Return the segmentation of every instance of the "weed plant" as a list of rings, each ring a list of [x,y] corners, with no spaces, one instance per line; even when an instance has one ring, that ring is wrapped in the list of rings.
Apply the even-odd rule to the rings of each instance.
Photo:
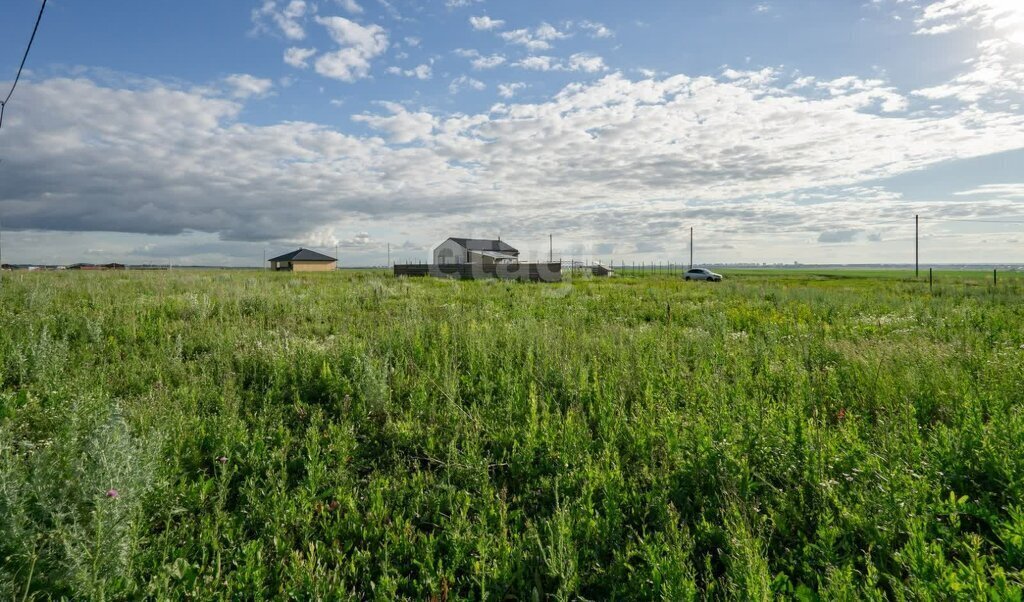
[[[544,284],[394,279],[379,271],[311,274],[185,271],[5,274],[0,292],[0,598],[139,599],[663,599],[1020,599],[1024,578],[1024,280],[1006,274],[995,288],[983,274],[941,274],[935,287],[898,273],[729,272],[723,284],[686,283],[676,276],[633,276]]]

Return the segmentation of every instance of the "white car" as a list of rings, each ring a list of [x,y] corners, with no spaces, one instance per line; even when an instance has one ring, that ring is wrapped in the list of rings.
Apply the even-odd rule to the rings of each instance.
[[[719,282],[723,279],[722,275],[703,268],[692,268],[685,273],[684,277],[686,281],[695,280],[702,280],[715,282]]]

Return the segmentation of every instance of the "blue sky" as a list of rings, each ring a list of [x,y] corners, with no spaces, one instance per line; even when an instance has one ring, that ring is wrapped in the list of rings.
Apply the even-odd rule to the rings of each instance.
[[[1008,0],[936,0],[662,2],[307,0],[141,3],[50,0],[23,79],[11,101],[0,136],[0,215],[5,231],[4,260],[31,262],[115,261],[258,265],[263,255],[298,245],[338,251],[345,265],[381,264],[387,256],[420,260],[446,236],[503,236],[529,255],[545,255],[550,231],[562,256],[653,262],[686,257],[688,228],[698,231],[698,261],[864,262],[912,260],[912,215],[922,214],[925,261],[1022,262],[1024,253],[1024,142],[1024,3]],[[37,0],[18,0],[5,6],[0,26],[0,81],[9,86],[39,5]]]

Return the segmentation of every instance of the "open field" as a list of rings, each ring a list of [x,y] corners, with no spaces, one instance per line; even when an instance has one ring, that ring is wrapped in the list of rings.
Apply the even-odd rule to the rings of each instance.
[[[766,599],[772,597],[1021,599],[1024,562],[1024,276],[1010,275],[943,273],[932,293],[905,273],[728,271],[722,284],[684,283],[677,277],[592,279],[554,285],[393,279],[378,271],[313,274],[210,271],[4,274],[0,294],[0,597],[183,598],[548,599]]]

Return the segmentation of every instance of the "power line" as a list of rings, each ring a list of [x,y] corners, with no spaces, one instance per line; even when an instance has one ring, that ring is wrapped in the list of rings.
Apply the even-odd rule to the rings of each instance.
[[[20,64],[15,78],[10,89],[5,98],[0,104],[0,127],[2,127],[3,116],[5,107],[12,95],[17,85],[31,47],[38,29],[46,4],[46,0],[43,0],[31,35]]]

